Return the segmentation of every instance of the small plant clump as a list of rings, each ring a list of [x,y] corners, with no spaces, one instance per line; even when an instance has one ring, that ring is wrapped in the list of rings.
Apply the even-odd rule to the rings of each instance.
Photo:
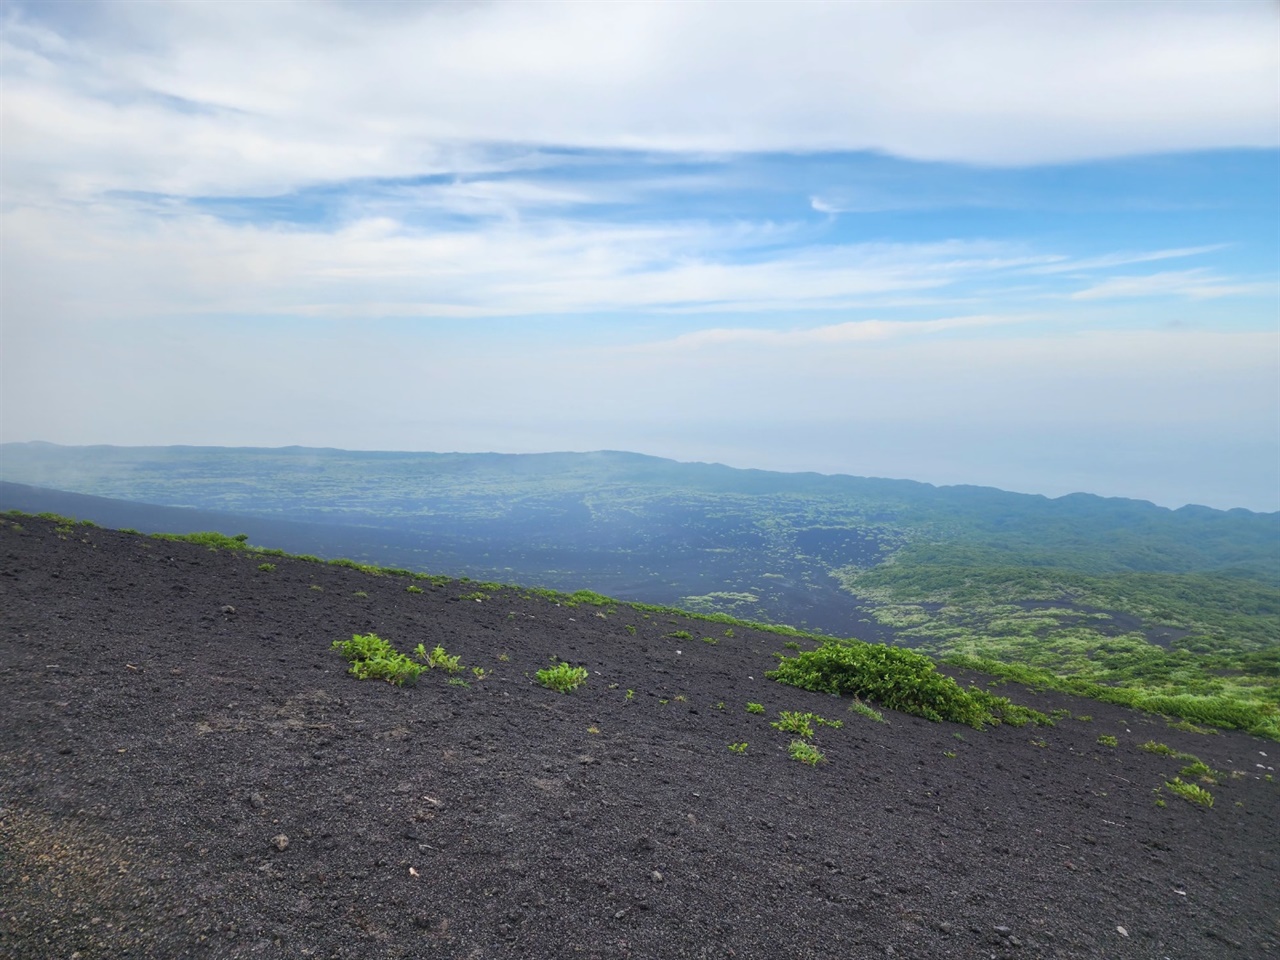
[[[782,711],[779,715],[779,720],[772,722],[771,726],[782,731],[795,734],[803,738],[813,738],[814,732],[810,721],[813,715],[789,711]]]
[[[873,708],[859,700],[855,699],[848,709],[876,722],[883,723],[887,723],[882,714]]]
[[[684,640],[692,640],[692,634],[686,630],[676,630],[666,635],[668,638]]]
[[[745,741],[740,743],[731,743],[728,747],[729,750],[734,753],[739,754],[745,753],[748,745]]]
[[[420,642],[414,652],[417,657],[426,664],[426,667],[432,669],[439,668],[450,674],[460,673],[463,668],[460,662],[460,655],[449,655],[441,645],[437,645],[432,651],[428,652]]]
[[[1216,784],[1221,775],[1198,758],[1180,771],[1181,776],[1211,784]]]
[[[780,720],[770,723],[774,728],[806,738],[813,738],[813,726],[826,726],[837,730],[843,726],[843,720],[828,720],[812,713],[804,713],[788,711],[782,711],[779,715]]]
[[[787,751],[790,759],[815,767],[819,762],[825,761],[825,756],[813,745],[802,739],[792,740]]]
[[[1213,807],[1214,799],[1210,792],[1195,784],[1182,781],[1178,776],[1171,781],[1166,781],[1165,786],[1178,795],[1189,801],[1209,808]]]
[[[563,693],[568,693],[575,690],[587,680],[588,672],[584,667],[574,667],[564,661],[556,666],[536,671],[536,679],[542,686]]]
[[[410,585],[406,587],[406,592],[413,594],[419,594],[423,593],[422,588],[415,585]]]
[[[765,711],[764,705],[758,703],[748,702],[746,706],[746,712],[753,714],[763,714]]]
[[[262,572],[272,572],[276,569],[275,564],[265,562],[258,565],[257,569]]]
[[[416,663],[396,650],[391,644],[374,634],[353,635],[350,641],[334,641],[332,647],[341,651],[351,664],[349,672],[360,679],[381,679],[398,686],[415,682],[426,667]]]
[[[1097,739],[1097,743],[1103,746],[1112,747],[1116,747],[1118,744],[1118,740],[1116,736],[1112,735],[1100,735]]]

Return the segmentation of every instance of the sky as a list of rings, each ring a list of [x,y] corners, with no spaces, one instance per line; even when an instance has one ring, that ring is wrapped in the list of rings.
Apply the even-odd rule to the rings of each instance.
[[[736,466],[979,484],[1053,496],[1079,491],[1181,504],[1280,511],[1280,5],[1272,2],[806,3],[4,2],[0,4],[0,441],[524,452],[613,449]]]

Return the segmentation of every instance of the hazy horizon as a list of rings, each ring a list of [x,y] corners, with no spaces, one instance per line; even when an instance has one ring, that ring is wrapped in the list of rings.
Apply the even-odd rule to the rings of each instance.
[[[1082,492],[1177,505],[1280,511],[1280,5],[1266,2],[805,4],[481,4],[47,4],[13,0],[0,14],[0,441],[529,453],[613,449],[748,468],[973,484],[1048,496]]]
[[[616,454],[659,458],[677,463],[700,464],[783,474],[817,474],[823,476],[918,482],[937,487],[976,486],[1020,495],[1045,497],[1051,499],[1081,494],[1103,497],[1150,502],[1157,506],[1173,510],[1186,506],[1201,506],[1219,510],[1250,509],[1246,507],[1215,507],[1211,504],[1191,503],[1159,503],[1144,497],[1130,497],[1119,494],[1103,494],[1085,490],[1068,490],[1062,493],[1047,493],[1003,487],[994,484],[938,483],[914,477],[893,477],[871,474],[851,474],[846,472],[821,470],[776,470],[772,468],[747,466],[716,460],[664,457],[642,451],[605,448],[586,450],[503,451],[497,450],[412,450],[373,448],[344,448],[311,446],[294,444],[273,446],[171,444],[139,446],[129,446],[112,444],[66,445],[39,440],[5,442],[39,444],[74,449],[77,445],[88,448],[103,447],[114,450],[175,448],[278,451],[283,450],[312,450],[345,453],[362,453],[455,456],[479,455],[514,456]],[[38,486],[42,484],[28,479],[12,480],[0,465],[0,480]],[[1256,513],[1280,512],[1251,510]]]

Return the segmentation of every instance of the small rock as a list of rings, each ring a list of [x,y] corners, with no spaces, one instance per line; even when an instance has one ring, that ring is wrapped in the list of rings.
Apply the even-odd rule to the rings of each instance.
[[[1127,937],[1129,936],[1128,932],[1125,927],[1121,926],[1117,926],[1116,929],[1119,934],[1123,937]]]
[[[262,809],[265,805],[265,800],[261,793],[257,792],[250,793],[248,798],[250,805],[256,809]]]
[[[272,838],[272,844],[278,851],[283,852],[289,845],[289,840],[288,836],[282,833]]]
[[[655,870],[651,872],[650,878],[653,882],[658,883],[662,882],[664,878],[663,874],[659,870]]]
[[[1013,931],[1007,926],[995,926],[994,931],[1002,936],[1007,936]]]
[[[221,613],[229,615],[234,615],[236,612],[236,608],[230,604],[221,606]]]

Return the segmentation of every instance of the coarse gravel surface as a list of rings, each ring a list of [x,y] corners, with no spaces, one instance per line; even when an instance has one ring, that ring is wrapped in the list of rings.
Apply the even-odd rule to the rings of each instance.
[[[1280,794],[1270,776],[1280,744],[1233,732],[1203,736],[1115,706],[1005,686],[999,692],[1042,710],[1068,712],[1052,727],[972,729],[885,712],[883,724],[849,710],[849,702],[765,680],[786,636],[628,608],[560,604],[520,591],[412,579],[12,516],[0,528],[0,956],[18,958],[703,958],[1260,958],[1280,955]],[[331,643],[373,630],[403,651],[439,644],[489,675],[462,685],[433,669],[411,688],[354,679]],[[1212,809],[1187,802],[1164,787],[1187,762],[1138,748],[1150,739],[1197,756],[1219,773]],[[826,760],[813,768],[788,759],[790,736],[770,726],[781,710],[809,711],[844,723],[815,733]],[[567,696],[538,686],[532,675],[555,659],[587,667],[588,683]]]

